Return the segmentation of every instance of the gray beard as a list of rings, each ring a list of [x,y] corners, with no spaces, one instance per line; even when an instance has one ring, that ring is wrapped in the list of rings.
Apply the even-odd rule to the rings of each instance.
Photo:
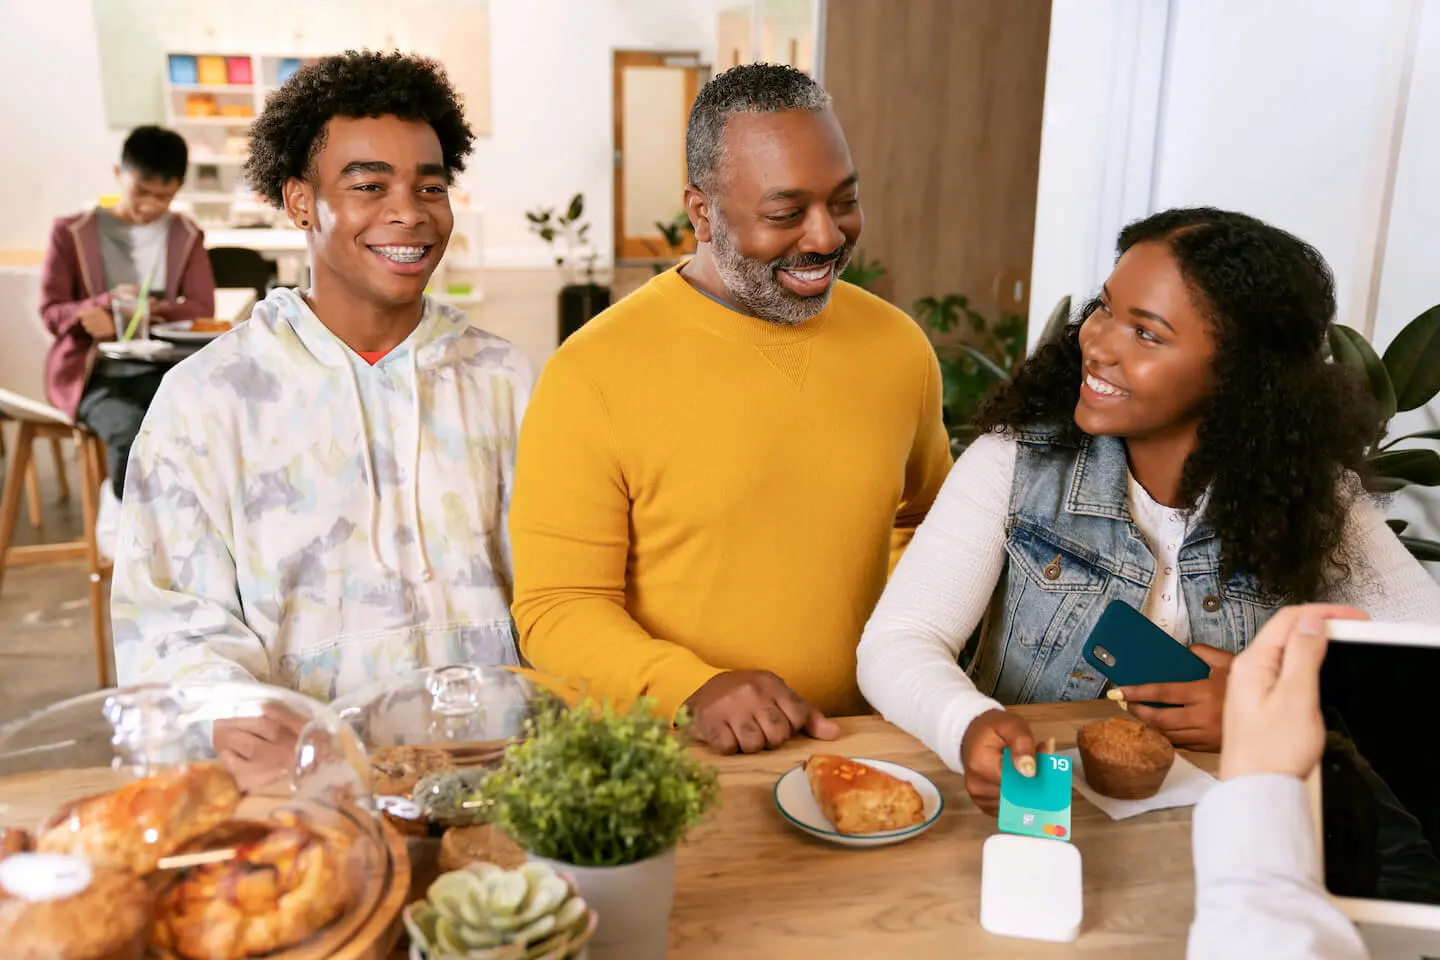
[[[718,274],[735,305],[757,318],[780,325],[791,326],[801,324],[822,312],[830,300],[834,284],[851,259],[854,244],[848,240],[835,264],[831,286],[824,293],[809,297],[798,295],[784,286],[776,276],[777,261],[767,262],[747,257],[740,253],[728,227],[717,211],[712,214],[711,254]]]

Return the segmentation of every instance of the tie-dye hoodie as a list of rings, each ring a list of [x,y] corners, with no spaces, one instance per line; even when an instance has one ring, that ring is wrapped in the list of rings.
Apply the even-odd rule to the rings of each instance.
[[[506,522],[518,429],[533,384],[528,362],[510,343],[472,327],[461,313],[426,299],[422,320],[410,337],[372,367],[336,338],[293,291],[280,289],[258,305],[251,317],[167,374],[133,446],[123,500],[112,604],[116,659],[120,684],[179,678],[255,678],[328,700],[396,671],[455,662],[518,663],[511,622],[512,570]]]

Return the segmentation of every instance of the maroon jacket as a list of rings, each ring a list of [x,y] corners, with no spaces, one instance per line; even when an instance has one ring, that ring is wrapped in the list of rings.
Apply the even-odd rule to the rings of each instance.
[[[96,343],[77,318],[80,313],[92,307],[110,308],[110,294],[104,284],[98,225],[94,210],[56,220],[46,252],[42,278],[41,311],[43,320],[55,339],[46,360],[45,383],[49,402],[73,419],[97,355]],[[165,320],[187,320],[214,315],[214,278],[199,226],[180,214],[171,214],[167,246],[167,285],[164,298],[174,306],[165,313]]]

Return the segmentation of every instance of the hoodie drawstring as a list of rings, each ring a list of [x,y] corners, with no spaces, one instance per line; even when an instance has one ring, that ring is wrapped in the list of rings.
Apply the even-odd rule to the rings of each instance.
[[[349,376],[352,398],[361,425],[364,467],[370,494],[368,533],[371,556],[378,567],[399,577],[401,572],[387,563],[382,556],[379,545],[379,524],[380,494],[374,466],[370,432],[353,363],[347,360],[346,367]],[[409,362],[411,377],[414,441],[410,480],[411,512],[422,565],[421,580],[428,582],[433,578],[433,568],[429,557],[421,524],[419,501],[419,479],[422,419],[418,362],[415,349],[411,348]]]

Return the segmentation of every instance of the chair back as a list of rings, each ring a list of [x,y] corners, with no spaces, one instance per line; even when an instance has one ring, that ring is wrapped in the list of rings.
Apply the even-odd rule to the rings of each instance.
[[[217,247],[208,250],[216,288],[249,288],[255,291],[257,299],[263,299],[277,276],[277,265],[253,249],[234,247]]]

